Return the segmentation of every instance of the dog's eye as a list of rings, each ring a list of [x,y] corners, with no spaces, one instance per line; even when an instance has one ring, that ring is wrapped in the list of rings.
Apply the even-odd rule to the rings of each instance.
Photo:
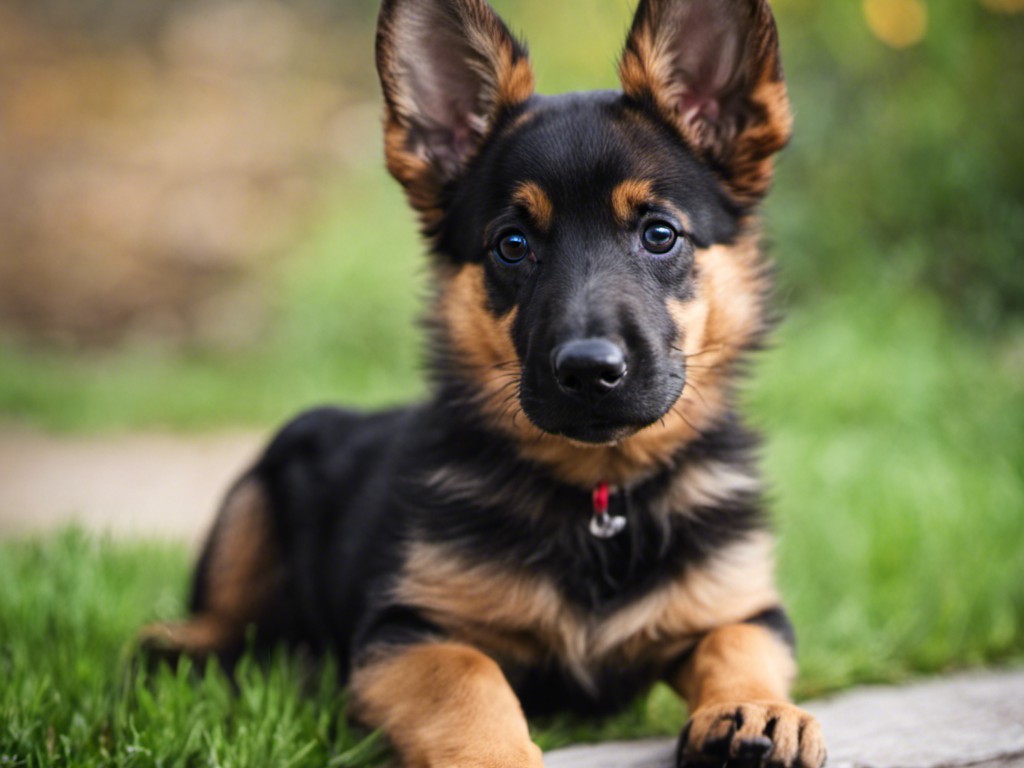
[[[517,264],[524,260],[530,253],[530,247],[525,235],[517,231],[512,231],[503,235],[494,250],[496,256],[503,262],[507,264]]]
[[[642,243],[644,248],[651,253],[661,255],[669,252],[677,242],[678,235],[674,228],[664,222],[653,222],[646,227],[642,235]]]

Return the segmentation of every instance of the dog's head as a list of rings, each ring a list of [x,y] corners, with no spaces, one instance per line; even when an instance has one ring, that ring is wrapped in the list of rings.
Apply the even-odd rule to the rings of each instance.
[[[484,0],[384,0],[378,34],[378,65],[386,101],[386,153],[389,168],[419,212],[436,257],[440,287],[438,314],[446,372],[469,384],[496,425],[521,438],[537,459],[569,465],[581,444],[603,446],[606,454],[656,463],[722,411],[728,394],[726,366],[762,332],[765,284],[751,214],[770,184],[772,156],[789,140],[790,114],[779,62],[776,30],[767,0],[641,0],[619,65],[623,91],[536,96],[526,51]],[[610,471],[606,465],[588,473],[563,472],[580,482]]]

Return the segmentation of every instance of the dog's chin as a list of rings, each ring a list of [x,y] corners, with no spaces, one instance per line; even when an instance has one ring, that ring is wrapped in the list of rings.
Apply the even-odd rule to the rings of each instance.
[[[626,424],[594,420],[580,421],[567,424],[551,425],[546,425],[531,419],[535,426],[549,435],[560,438],[573,445],[584,448],[593,448],[609,446],[613,446],[625,440],[649,425],[649,423],[637,424],[630,423]]]
[[[640,426],[618,426],[594,424],[580,425],[557,432],[550,433],[562,438],[574,445],[586,448],[592,448],[604,446],[611,446],[619,443],[631,436],[644,427]]]
[[[678,392],[664,394],[675,395],[663,399],[653,394],[642,406],[637,396],[624,406],[613,403],[602,403],[593,408],[528,396],[521,398],[522,412],[531,423],[542,432],[580,447],[591,448],[611,446],[621,443],[642,430],[658,423],[669,411],[679,396]]]

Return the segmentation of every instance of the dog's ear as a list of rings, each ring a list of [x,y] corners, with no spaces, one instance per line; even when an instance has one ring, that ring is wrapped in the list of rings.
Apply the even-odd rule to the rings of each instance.
[[[439,194],[444,185],[458,177],[502,113],[524,102],[533,94],[534,80],[524,45],[517,41],[485,0],[383,0],[377,32],[377,65],[386,103],[385,130],[386,157],[390,172],[403,184],[414,207],[420,211],[428,225],[439,212]]]
[[[753,205],[763,196],[771,182],[772,156],[786,145],[791,133],[791,115],[780,62],[777,31],[768,0],[640,0],[620,64],[620,78],[625,93],[634,100],[651,106],[678,129],[688,144],[717,170],[730,194],[741,205]]]

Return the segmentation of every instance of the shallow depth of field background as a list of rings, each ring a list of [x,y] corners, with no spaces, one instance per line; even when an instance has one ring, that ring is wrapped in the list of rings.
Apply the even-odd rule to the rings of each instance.
[[[376,2],[364,0],[0,0],[0,430],[88,436],[270,428],[300,409],[325,400],[380,407],[422,395],[418,331],[426,273],[412,215],[383,169],[372,45]],[[779,526],[781,582],[801,639],[802,695],[859,683],[1023,659],[1024,649],[1024,4],[1019,0],[774,0],[797,127],[766,208],[766,233],[779,269],[778,303],[786,318],[746,389],[747,411],[769,437],[764,457]],[[237,697],[216,670],[140,673],[131,663],[130,640],[137,624],[180,614],[190,556],[174,542],[125,543],[79,529],[0,544],[0,680],[0,761],[117,764],[365,764],[380,758],[380,746],[348,733],[339,716],[342,694],[321,679],[311,688],[292,659],[244,669]],[[495,0],[494,4],[530,42],[541,92],[616,87],[615,64],[633,8],[626,0]],[[682,715],[660,693],[601,733],[638,733],[674,729]],[[575,724],[553,723],[541,733],[549,745],[589,733]]]

